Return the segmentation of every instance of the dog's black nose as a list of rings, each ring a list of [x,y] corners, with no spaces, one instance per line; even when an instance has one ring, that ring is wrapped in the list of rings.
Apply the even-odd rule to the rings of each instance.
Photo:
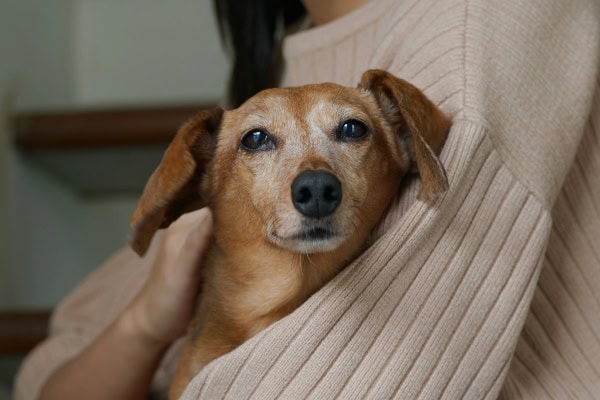
[[[341,184],[338,178],[330,172],[322,171],[305,171],[296,177],[291,186],[291,191],[292,201],[296,209],[306,217],[315,218],[322,218],[330,215],[336,210],[340,203],[342,198],[342,189]]]

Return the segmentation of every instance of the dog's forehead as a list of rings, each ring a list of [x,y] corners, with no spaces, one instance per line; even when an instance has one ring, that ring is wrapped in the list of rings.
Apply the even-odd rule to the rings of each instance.
[[[354,103],[361,100],[361,93],[358,89],[343,86],[332,83],[321,83],[295,87],[266,89],[260,92],[248,100],[241,108],[245,106],[249,108],[256,106],[261,107],[265,105],[274,106],[282,106],[294,109],[300,112],[305,112],[318,102],[327,101],[333,104]]]
[[[324,83],[297,87],[269,89],[261,92],[249,99],[237,109],[229,112],[227,118],[229,124],[248,129],[273,127],[288,128],[295,127],[299,124],[325,124],[329,121],[362,113],[368,113],[372,99],[362,90],[355,88],[351,88],[329,83]]]

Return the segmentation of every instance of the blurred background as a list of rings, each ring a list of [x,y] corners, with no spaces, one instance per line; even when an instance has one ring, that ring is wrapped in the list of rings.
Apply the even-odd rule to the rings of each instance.
[[[211,2],[205,0],[0,0],[0,398],[9,398],[11,379],[24,351],[43,333],[48,311],[87,274],[126,242],[129,231],[128,220],[145,181],[158,162],[177,126],[195,110],[219,103],[225,90],[228,63],[220,42]]]

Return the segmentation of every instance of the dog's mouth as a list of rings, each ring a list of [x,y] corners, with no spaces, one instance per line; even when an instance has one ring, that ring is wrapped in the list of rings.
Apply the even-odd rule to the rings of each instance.
[[[272,231],[272,236],[276,238],[280,241],[294,241],[309,242],[326,241],[330,239],[333,239],[338,236],[335,231],[329,228],[325,227],[306,227],[299,232],[292,235],[286,236],[280,236],[276,233]]]
[[[307,253],[331,251],[339,245],[344,238],[338,233],[328,224],[304,224],[299,231],[289,235],[280,235],[274,231],[270,231],[269,234],[271,241],[278,245],[299,253]]]
[[[291,238],[297,240],[311,241],[326,240],[332,238],[336,236],[335,232],[329,229],[321,227],[315,227],[304,230]]]

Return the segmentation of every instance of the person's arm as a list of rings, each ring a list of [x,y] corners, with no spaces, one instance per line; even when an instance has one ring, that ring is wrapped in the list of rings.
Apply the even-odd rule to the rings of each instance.
[[[127,322],[127,318],[120,317],[116,322],[82,353],[77,357],[71,360],[53,374],[42,388],[40,399],[138,399],[145,398],[154,372],[167,345],[145,337],[138,332]]]
[[[201,260],[209,242],[211,231],[211,214],[205,209],[183,216],[166,231],[159,252],[148,279],[138,296],[128,305],[120,316],[90,345],[82,352],[53,373],[42,388],[39,398],[43,400],[58,399],[133,399],[146,397],[153,374],[164,352],[172,342],[183,334],[192,316],[199,283]]]

